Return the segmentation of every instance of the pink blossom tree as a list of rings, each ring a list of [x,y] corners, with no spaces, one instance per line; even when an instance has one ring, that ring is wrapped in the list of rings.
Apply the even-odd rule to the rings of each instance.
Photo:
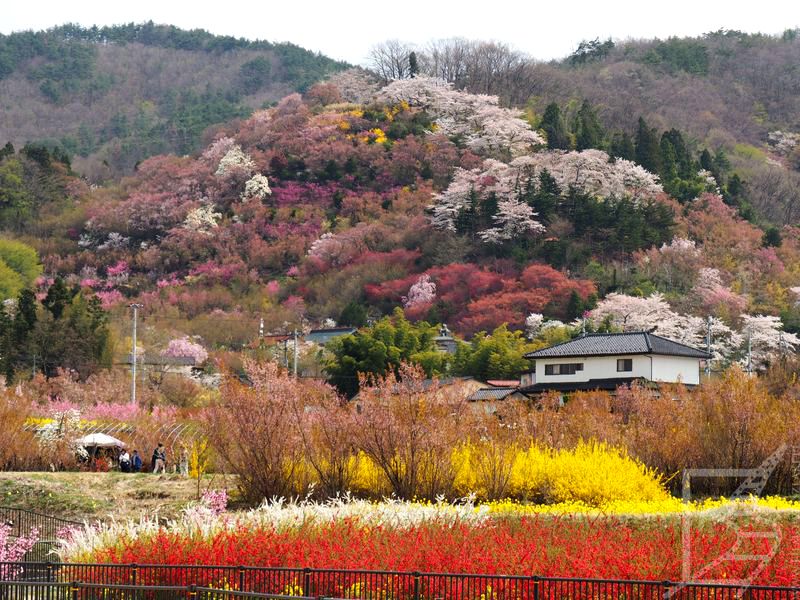
[[[193,358],[195,366],[204,363],[208,358],[208,353],[201,345],[191,341],[188,337],[184,337],[171,340],[166,349],[161,352],[161,356],[179,358]]]

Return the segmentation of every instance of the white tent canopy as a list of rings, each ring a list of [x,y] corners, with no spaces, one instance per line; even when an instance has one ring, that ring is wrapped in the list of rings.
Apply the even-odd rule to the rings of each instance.
[[[104,433],[92,433],[76,440],[77,444],[84,447],[117,448],[123,448],[127,445],[120,440]]]

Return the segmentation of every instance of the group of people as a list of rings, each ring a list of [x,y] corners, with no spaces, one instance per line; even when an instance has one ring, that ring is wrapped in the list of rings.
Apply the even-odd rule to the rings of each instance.
[[[143,467],[143,461],[138,450],[134,450],[132,456],[124,448],[119,456],[119,464],[121,472],[130,473],[136,473],[141,471]],[[156,474],[160,473],[165,475],[167,465],[166,450],[163,444],[159,443],[153,452],[151,459],[152,472]],[[180,469],[180,473],[186,476],[188,475],[188,454],[185,450],[181,458]]]
[[[124,448],[119,456],[119,464],[121,472],[130,473],[136,473],[141,471],[143,466],[143,461],[137,450],[134,450],[132,455],[127,452]]]

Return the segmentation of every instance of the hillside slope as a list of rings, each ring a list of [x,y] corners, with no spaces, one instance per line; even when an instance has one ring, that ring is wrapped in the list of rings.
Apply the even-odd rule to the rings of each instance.
[[[87,29],[69,25],[42,32],[23,32],[0,37],[0,139],[20,147],[27,142],[42,142],[61,146],[73,156],[75,170],[98,181],[130,172],[137,162],[151,155],[169,152],[184,154],[197,150],[202,132],[209,126],[249,115],[254,109],[273,102],[293,91],[303,91],[316,81],[346,65],[291,45],[248,41],[147,23],[143,24]]]

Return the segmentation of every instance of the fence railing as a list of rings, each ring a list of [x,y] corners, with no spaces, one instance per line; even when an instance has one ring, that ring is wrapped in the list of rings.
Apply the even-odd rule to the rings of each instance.
[[[10,536],[15,537],[27,537],[34,528],[38,533],[38,539],[34,546],[24,557],[25,561],[38,562],[43,562],[48,560],[58,537],[58,533],[66,527],[82,527],[81,523],[24,509],[0,506],[0,523],[11,525]]]
[[[145,599],[172,600],[217,600],[255,598],[274,600],[333,600],[329,599],[268,594],[211,588],[193,585],[181,586],[172,586],[118,585],[78,582],[36,582],[0,581],[0,600],[87,600],[100,599],[128,600]]]
[[[277,596],[369,600],[668,600],[731,600],[742,598],[749,600],[800,600],[800,587],[751,586],[742,584],[687,583],[667,581],[640,581],[552,577],[326,569],[197,565],[109,564],[0,563],[0,579],[7,580],[64,584],[76,581],[103,586],[133,586],[186,588],[193,585],[207,589],[217,589]]]

